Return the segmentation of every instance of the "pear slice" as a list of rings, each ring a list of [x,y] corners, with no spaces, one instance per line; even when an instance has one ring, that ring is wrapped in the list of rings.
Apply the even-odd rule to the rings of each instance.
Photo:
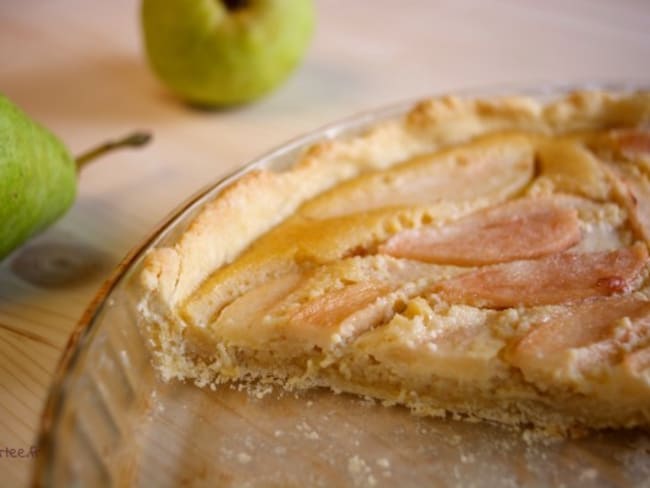
[[[607,167],[607,173],[614,186],[615,192],[615,196],[626,210],[632,229],[637,236],[643,239],[646,243],[650,245],[650,180],[634,166],[626,164],[609,164]]]
[[[638,275],[648,260],[648,252],[645,245],[638,243],[630,247],[607,252],[579,253],[564,253],[551,255],[542,259],[517,261],[489,266],[466,273],[434,285],[433,290],[449,303],[463,303],[475,306],[500,309],[512,307],[559,304],[599,296],[606,296],[630,290],[633,281]]]
[[[611,131],[610,136],[619,150],[620,150],[623,155],[632,160],[642,157],[650,157],[650,129],[643,130],[641,129],[629,129],[625,130]]]
[[[557,139],[546,140],[538,145],[538,157],[540,176],[547,178],[552,182],[556,191],[578,194],[596,200],[604,200],[609,196],[610,186],[599,160],[578,140],[570,138],[561,138]]]
[[[531,259],[565,250],[579,242],[581,235],[576,210],[561,207],[549,199],[522,199],[510,202],[473,214],[458,221],[441,227],[430,226],[406,230],[392,236],[386,243],[379,247],[379,252],[398,257],[413,259],[442,264],[450,264],[462,266],[475,266],[524,259]]]
[[[306,203],[300,210],[302,216],[317,219],[323,219],[380,208],[432,204],[440,202],[460,202],[482,198],[495,202],[500,201],[525,187],[533,176],[534,145],[531,138],[516,134],[502,135],[483,136],[462,149],[452,149],[416,157],[406,162],[384,171],[365,174],[346,182]]]
[[[622,373],[631,378],[645,368],[642,360],[644,347],[650,340],[650,302],[629,296],[590,300],[568,307],[545,322],[532,327],[528,333],[514,344],[504,356],[507,361],[521,370],[527,380],[545,386],[562,384],[586,393],[609,382]],[[595,383],[583,380],[596,374]],[[616,366],[623,366],[627,373]]]

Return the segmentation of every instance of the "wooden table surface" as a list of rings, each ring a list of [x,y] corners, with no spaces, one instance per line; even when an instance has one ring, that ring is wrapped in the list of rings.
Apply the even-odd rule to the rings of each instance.
[[[61,221],[0,264],[0,487],[26,486],[33,461],[31,452],[49,383],[69,333],[100,285],[120,259],[150,231],[153,226],[189,195],[272,147],[323,124],[361,110],[428,93],[497,84],[535,85],[546,82],[569,82],[591,80],[650,80],[650,2],[646,0],[543,0],[458,0],[452,1],[318,0],[318,27],[304,63],[278,91],[256,103],[233,110],[211,112],[191,110],[170,96],[152,75],[145,62],[139,37],[138,0],[91,2],[83,0],[0,0],[0,90],[64,139],[74,153],[138,127],[153,131],[154,142],[144,150],[115,153],[82,172],[76,204]]]

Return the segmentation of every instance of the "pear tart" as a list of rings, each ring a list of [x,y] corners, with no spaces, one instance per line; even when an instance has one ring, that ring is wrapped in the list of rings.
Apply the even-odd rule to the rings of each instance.
[[[205,206],[174,245],[153,250],[146,258],[140,279],[143,294],[139,306],[141,323],[162,378],[194,381],[199,387],[233,380],[275,382],[290,389],[322,386],[405,405],[420,413],[521,424],[566,433],[585,428],[650,427],[650,293],[648,247],[650,240],[650,92],[620,95],[597,92],[577,92],[545,105],[527,98],[471,100],[448,97],[424,101],[400,118],[381,123],[360,136],[316,144],[285,172],[260,170],[247,173]]]

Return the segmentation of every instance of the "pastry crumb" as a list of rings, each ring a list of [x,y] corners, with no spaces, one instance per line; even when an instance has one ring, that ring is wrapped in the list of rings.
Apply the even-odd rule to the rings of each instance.
[[[371,469],[368,465],[365,460],[357,455],[355,455],[348,459],[348,471],[353,479],[354,486],[361,487],[371,487],[376,485],[377,481],[373,474]]]
[[[470,464],[475,462],[475,456],[472,454],[461,454],[460,457],[461,462],[464,464]]]
[[[252,459],[252,457],[248,454],[244,452],[241,452],[237,454],[237,458],[238,462],[242,464],[246,464],[250,462]]]
[[[389,468],[390,466],[390,461],[386,458],[380,458],[376,460],[376,464],[381,467],[384,468]]]
[[[300,423],[296,426],[297,430],[303,434],[306,439],[312,440],[316,440],[320,439],[319,433],[312,429],[310,425],[305,422]]]
[[[584,470],[580,473],[579,480],[582,481],[591,481],[595,480],[598,476],[598,473],[596,469],[593,468],[589,468]]]

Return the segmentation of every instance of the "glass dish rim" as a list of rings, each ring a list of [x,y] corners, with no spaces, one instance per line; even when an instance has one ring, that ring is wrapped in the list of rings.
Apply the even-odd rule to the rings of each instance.
[[[205,202],[200,202],[207,194],[236,180],[267,162],[275,160],[294,151],[307,148],[318,141],[335,139],[343,134],[352,133],[355,128],[365,129],[372,123],[377,123],[403,114],[420,101],[452,94],[464,98],[492,97],[515,95],[539,97],[565,94],[580,90],[594,90],[611,92],[642,91],[650,90],[650,80],[602,80],[600,81],[504,83],[472,86],[456,90],[442,90],[419,96],[411,97],[355,113],[320,126],[280,143],[227,174],[204,186],[178,205],[153,227],[146,237],[131,248],[94,295],[70,333],[53,374],[38,426],[36,443],[39,454],[32,469],[31,486],[42,486],[46,478],[55,424],[60,414],[67,380],[83,349],[85,341],[112,293],[130,269],[138,262],[157,239],[178,220]]]

